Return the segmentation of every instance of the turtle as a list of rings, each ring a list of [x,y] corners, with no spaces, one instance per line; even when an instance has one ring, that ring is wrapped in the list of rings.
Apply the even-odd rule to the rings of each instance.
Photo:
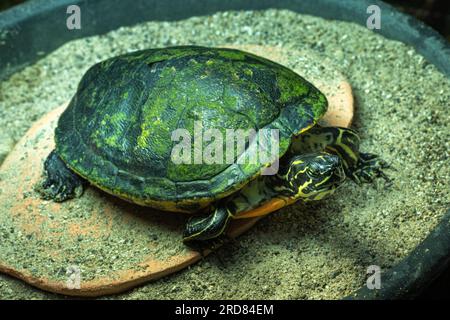
[[[253,54],[236,49],[196,46],[177,46],[141,50],[113,57],[95,64],[84,73],[68,106],[59,118],[54,133],[55,147],[44,161],[42,182],[39,189],[43,198],[60,202],[80,196],[89,184],[126,201],[168,212],[192,213],[186,223],[182,239],[186,242],[211,240],[220,237],[232,219],[262,216],[300,200],[308,202],[327,198],[348,179],[358,183],[371,182],[378,177],[388,178],[384,172],[388,164],[375,154],[359,152],[360,138],[357,131],[349,128],[320,126],[318,122],[327,111],[328,103],[324,94],[307,80],[285,66]],[[184,152],[184,162],[174,161],[173,153],[180,140],[174,139],[174,132],[181,128],[197,137],[208,130],[225,135],[229,130],[276,133],[274,157],[259,161],[240,161],[255,153],[255,136],[244,138],[236,136],[236,140],[245,140],[240,149],[236,147],[230,161],[205,162],[201,156],[191,161],[196,148]],[[265,174],[276,162],[278,166],[271,174]]]

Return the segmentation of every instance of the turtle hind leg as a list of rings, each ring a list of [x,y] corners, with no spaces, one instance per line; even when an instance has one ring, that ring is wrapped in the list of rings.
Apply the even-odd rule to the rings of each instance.
[[[383,170],[391,167],[387,162],[383,160],[377,155],[369,153],[360,153],[358,161],[355,167],[351,169],[351,173],[349,176],[353,181],[359,184],[364,183],[371,183],[376,178],[380,177],[384,179],[388,185],[392,185],[392,180],[385,174]]]
[[[55,151],[54,149],[48,156],[44,163],[45,180],[37,186],[37,190],[41,195],[42,198],[48,200],[52,200],[56,202],[61,202],[73,198],[78,197],[82,195],[85,183],[85,180],[69,169]]]

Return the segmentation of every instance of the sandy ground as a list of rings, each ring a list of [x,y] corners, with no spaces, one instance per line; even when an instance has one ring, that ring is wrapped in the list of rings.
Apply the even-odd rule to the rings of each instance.
[[[363,150],[380,154],[398,170],[389,172],[395,183],[389,189],[380,181],[373,185],[360,187],[348,183],[330,200],[314,204],[298,204],[282,210],[262,220],[236,243],[222,249],[189,269],[115,297],[122,299],[184,298],[189,299],[219,298],[258,299],[341,298],[363,285],[367,266],[375,264],[388,269],[410,252],[429,233],[449,206],[450,191],[449,124],[448,103],[450,99],[450,82],[413,49],[398,42],[388,40],[362,27],[350,23],[330,21],[286,11],[269,10],[258,12],[228,12],[176,22],[147,23],[130,28],[122,28],[102,36],[78,40],[65,45],[44,59],[0,83],[0,158],[4,156],[35,120],[54,107],[70,99],[82,74],[93,63],[120,53],[151,47],[183,44],[218,45],[223,43],[268,45],[310,50],[335,62],[350,81],[354,89],[357,106],[355,126],[361,133]],[[2,275],[0,279],[0,299],[62,297],[37,290],[21,282]]]

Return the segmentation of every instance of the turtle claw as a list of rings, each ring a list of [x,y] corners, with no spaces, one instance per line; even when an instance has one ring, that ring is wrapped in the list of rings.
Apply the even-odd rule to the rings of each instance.
[[[391,168],[390,164],[385,161],[378,156],[374,154],[366,153],[360,153],[360,157],[355,169],[351,171],[350,177],[353,181],[360,185],[363,183],[372,183],[376,178],[380,177],[384,179],[388,187],[393,184],[392,180],[385,174],[383,170]]]
[[[193,250],[199,252],[203,259],[203,257],[204,257],[209,253],[217,249],[223,245],[230,242],[232,240],[234,240],[224,233],[219,236],[218,237],[206,240],[194,240],[186,241],[183,243]]]
[[[45,180],[36,187],[36,191],[40,193],[42,198],[46,200],[52,200],[56,202],[61,202],[73,198],[81,196],[83,192],[83,188],[84,180],[69,169],[55,152],[56,151],[52,151],[44,162]]]

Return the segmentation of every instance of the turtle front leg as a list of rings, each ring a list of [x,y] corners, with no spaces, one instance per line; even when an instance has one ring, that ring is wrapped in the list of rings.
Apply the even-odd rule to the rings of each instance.
[[[61,202],[73,198],[78,197],[82,195],[85,182],[85,180],[69,169],[55,151],[54,149],[48,156],[44,163],[45,180],[37,187],[37,190],[43,199],[52,200],[56,202]]]
[[[195,240],[208,240],[219,237],[224,231],[229,221],[233,217],[233,213],[228,209],[226,205],[219,205],[212,213],[206,216],[193,217],[189,219],[186,225],[185,230],[183,236],[183,241],[187,242]]]
[[[193,217],[187,222],[183,238],[185,242],[200,240],[205,240],[216,239],[224,235],[224,232],[230,220],[236,218],[239,213],[248,211],[257,208],[274,197],[277,193],[272,187],[269,180],[264,176],[260,176],[250,182],[240,190],[226,198],[218,202],[216,207],[212,213],[206,216]],[[264,215],[264,211],[263,213],[258,215]]]
[[[354,167],[350,171],[349,177],[355,182],[359,184],[364,183],[372,183],[375,178],[380,177],[384,179],[388,185],[393,182],[382,170],[390,167],[388,163],[383,160],[377,155],[369,153],[359,153],[359,157],[358,161]]]

